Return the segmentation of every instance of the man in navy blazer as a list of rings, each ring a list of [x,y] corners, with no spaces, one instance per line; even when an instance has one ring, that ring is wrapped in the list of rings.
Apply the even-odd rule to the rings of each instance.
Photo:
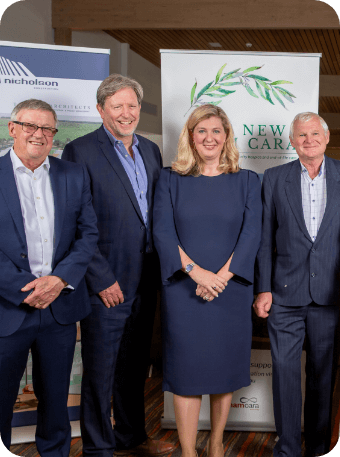
[[[120,455],[141,454],[154,456],[169,452],[174,448],[170,444],[148,438],[145,430],[144,387],[149,356],[156,300],[156,288],[159,275],[159,267],[151,236],[154,189],[162,166],[160,151],[156,144],[134,133],[139,121],[143,91],[141,85],[133,79],[114,74],[103,80],[97,91],[97,108],[103,120],[103,125],[97,130],[66,145],[62,158],[84,164],[90,176],[94,208],[97,214],[99,234],[98,250],[87,270],[86,278],[92,305],[92,314],[81,322],[82,340],[82,352],[84,371],[82,384],[81,423],[84,456],[111,457],[113,452]],[[111,395],[113,399],[114,430],[111,421]]]
[[[329,139],[329,130],[324,120],[315,113],[301,113],[295,117],[290,129],[290,140],[299,157],[296,161],[266,170],[263,181],[263,225],[262,240],[257,259],[256,276],[256,291],[258,295],[253,307],[259,317],[267,317],[273,363],[273,388],[275,421],[279,439],[274,449],[274,456],[301,457],[301,358],[303,343],[306,338],[306,393],[304,411],[304,421],[306,456],[322,455],[328,452],[331,434],[330,423],[332,392],[332,369],[335,332],[338,320],[340,248],[340,162],[329,158],[324,155]]]
[[[4,444],[9,450],[11,439],[11,423],[14,406],[30,348],[33,360],[33,388],[38,401],[36,439],[37,448],[42,457],[68,457],[70,448],[71,432],[67,407],[69,384],[76,338],[76,322],[86,316],[91,310],[84,277],[88,265],[95,251],[98,234],[95,215],[91,202],[89,179],[84,167],[66,163],[49,156],[56,130],[57,117],[51,106],[40,100],[31,99],[20,103],[14,108],[8,126],[10,135],[14,140],[13,148],[5,156],[0,158],[0,268],[1,272],[0,291],[0,434]]]

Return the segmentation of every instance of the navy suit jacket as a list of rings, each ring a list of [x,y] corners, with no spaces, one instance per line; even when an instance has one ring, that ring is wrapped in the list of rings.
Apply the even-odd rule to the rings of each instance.
[[[56,300],[50,304],[54,318],[61,324],[69,324],[84,318],[91,310],[89,299],[84,278],[87,267],[94,253],[98,235],[96,224],[96,217],[91,202],[91,196],[88,176],[84,167],[72,164],[67,164],[56,158],[50,156],[50,177],[53,193],[55,213],[54,244],[54,255],[51,275],[59,276],[76,290],[62,292]],[[28,296],[28,292],[21,292],[21,288],[36,278],[30,271],[26,238],[19,197],[16,185],[10,154],[0,157],[0,269],[1,273],[0,290],[0,336],[9,336],[19,328],[25,317],[27,307],[21,305],[22,301]]]
[[[320,305],[328,305],[337,303],[339,292],[340,246],[340,162],[325,156],[327,195],[327,202],[325,212],[314,244],[307,230],[303,215],[301,189],[301,166],[299,160],[266,170],[263,180],[262,192],[263,196],[263,217],[262,240],[256,263],[256,285],[255,292],[272,292],[274,304],[289,306],[302,306],[307,305],[313,301]]]
[[[98,130],[77,139],[66,145],[62,157],[64,159],[84,164],[90,176],[93,202],[98,221],[99,236],[98,249],[88,268],[86,279],[90,294],[92,303],[103,303],[96,294],[118,281],[124,295],[125,302],[134,297],[140,282],[146,245],[146,229],[141,212],[130,181],[102,125]],[[162,166],[162,160],[158,146],[144,137],[137,135],[139,142],[138,147],[144,163],[148,180],[148,189],[147,194],[149,222],[147,230],[152,231],[153,197],[155,188]]]

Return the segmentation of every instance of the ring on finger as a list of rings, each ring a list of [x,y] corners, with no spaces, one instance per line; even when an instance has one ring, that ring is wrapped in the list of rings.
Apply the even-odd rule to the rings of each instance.
[[[208,297],[206,296],[203,297],[204,300],[208,300]]]

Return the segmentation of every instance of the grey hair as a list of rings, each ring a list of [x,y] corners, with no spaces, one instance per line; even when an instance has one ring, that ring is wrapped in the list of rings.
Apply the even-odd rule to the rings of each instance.
[[[316,113],[310,112],[304,112],[296,115],[293,120],[290,126],[290,129],[289,134],[290,138],[293,138],[294,133],[294,129],[295,123],[299,121],[302,122],[306,122],[315,117],[315,118],[319,119],[320,123],[324,130],[326,136],[329,130],[328,126],[324,119]]]
[[[143,98],[143,89],[141,85],[135,80],[131,78],[123,76],[119,74],[111,74],[101,83],[97,91],[97,102],[103,109],[107,98],[113,95],[117,92],[122,89],[129,88],[133,89],[136,94],[138,103],[140,106]]]
[[[55,121],[55,126],[57,127],[58,122],[57,115],[55,111],[52,107],[51,105],[44,101],[36,99],[30,99],[23,101],[16,105],[11,114],[11,121],[17,121],[17,117],[18,113],[22,110],[40,110],[47,111],[52,113]]]

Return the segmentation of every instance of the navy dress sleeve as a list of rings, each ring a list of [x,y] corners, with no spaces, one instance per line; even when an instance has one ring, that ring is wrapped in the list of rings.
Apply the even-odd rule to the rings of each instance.
[[[254,280],[254,260],[259,248],[261,237],[262,204],[261,199],[261,183],[257,174],[251,171],[248,172],[247,194],[242,227],[234,251],[233,257],[230,266],[230,271],[236,275],[235,280],[239,280],[248,284],[252,284]]]
[[[162,281],[163,285],[167,285],[174,273],[182,268],[182,265],[179,250],[180,242],[176,230],[174,218],[174,210],[171,195],[171,174],[175,173],[165,167],[161,172],[156,188],[155,192],[153,216],[153,233],[154,243],[159,256],[161,265]]]

